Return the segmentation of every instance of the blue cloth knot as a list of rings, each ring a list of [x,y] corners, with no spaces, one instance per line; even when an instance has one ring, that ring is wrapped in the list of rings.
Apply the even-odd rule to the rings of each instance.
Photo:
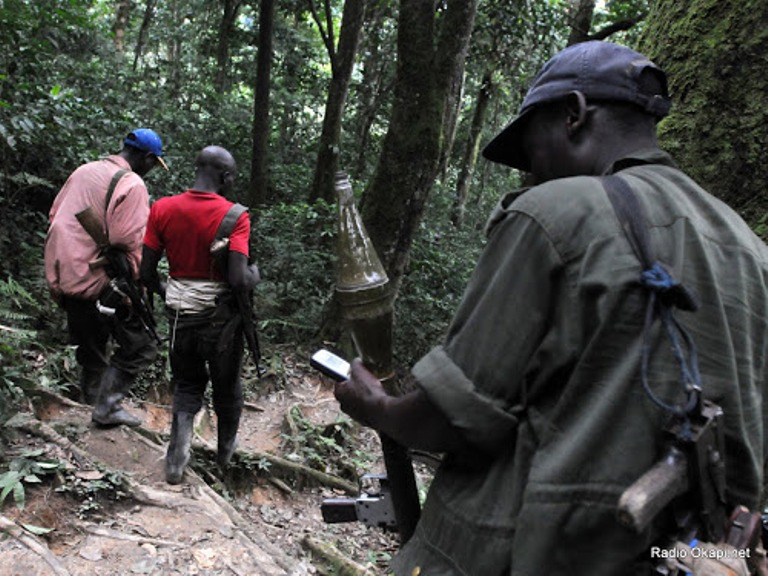
[[[696,296],[671,275],[667,268],[659,262],[655,262],[651,267],[641,273],[641,282],[645,288],[658,294],[659,301],[665,306],[674,307],[687,311],[695,311],[700,307]]]
[[[680,283],[671,276],[671,274],[659,263],[657,262],[652,265],[652,267],[642,272],[641,277],[643,285],[650,289],[651,289],[663,292],[671,289]]]

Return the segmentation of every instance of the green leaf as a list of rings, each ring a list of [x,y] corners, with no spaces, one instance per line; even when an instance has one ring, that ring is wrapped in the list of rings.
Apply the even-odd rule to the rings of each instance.
[[[23,510],[25,506],[25,492],[23,483],[19,482],[15,484],[13,489],[15,502],[19,510]]]
[[[51,93],[51,95],[55,97],[58,96],[61,90],[61,85],[60,85],[56,84],[58,85],[53,86],[50,93]]]
[[[20,476],[18,472],[13,470],[7,472],[0,477],[0,484],[3,488],[2,492],[0,492],[0,505],[2,504],[7,496],[14,487],[20,483]]]
[[[29,524],[22,523],[21,526],[26,530],[36,535],[43,535],[48,533],[54,530],[54,528],[49,528],[41,527]]]

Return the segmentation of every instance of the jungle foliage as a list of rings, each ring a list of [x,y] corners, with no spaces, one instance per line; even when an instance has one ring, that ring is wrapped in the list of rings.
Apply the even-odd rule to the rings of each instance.
[[[324,200],[309,202],[333,69],[329,47],[339,36],[345,2],[338,0],[323,3],[275,0],[273,12],[261,11],[256,0],[217,2],[210,0],[1,0],[0,5],[0,375],[0,421],[34,384],[60,389],[76,381],[72,350],[68,347],[62,314],[46,294],[41,264],[48,208],[69,173],[80,164],[118,150],[123,136],[133,127],[150,126],[163,137],[170,173],[151,172],[146,181],[153,199],[180,192],[192,182],[194,156],[203,145],[223,144],[238,158],[240,172],[235,201],[250,203],[254,120],[266,116],[268,155],[265,164],[266,190],[252,206],[253,252],[265,279],[255,294],[263,347],[280,344],[315,345],[334,283],[334,205]],[[482,246],[484,218],[498,195],[519,183],[515,174],[476,159],[480,145],[512,117],[534,72],[553,53],[566,44],[572,23],[573,0],[485,0],[478,2],[461,81],[455,87],[455,114],[444,113],[438,146],[433,152],[440,169],[424,195],[396,300],[395,361],[406,367],[441,339]],[[339,168],[350,173],[361,204],[376,174],[393,111],[398,59],[398,19],[402,3],[395,0],[355,1],[366,10],[333,157]],[[661,46],[662,25],[685,27],[688,17],[667,6],[669,17],[646,17],[652,7],[675,4],[645,0],[595,2],[590,35],[615,28],[609,39],[635,45],[646,26],[656,31],[645,36],[648,47]],[[272,31],[268,109],[253,107],[261,29]],[[732,48],[722,25],[706,37],[712,54]],[[452,0],[435,2],[435,38],[445,22]],[[757,143],[751,142],[735,155],[756,157]],[[688,145],[669,128],[670,138],[682,154]],[[677,33],[679,50],[695,41]],[[678,63],[677,51],[669,51],[669,63]]]

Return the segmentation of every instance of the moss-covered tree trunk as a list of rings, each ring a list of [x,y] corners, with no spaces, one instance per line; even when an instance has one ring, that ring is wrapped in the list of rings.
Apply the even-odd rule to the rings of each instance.
[[[438,41],[436,37],[437,16],[432,3],[421,0],[401,0],[398,28],[398,65],[392,116],[375,176],[365,194],[362,209],[366,227],[394,286],[398,286],[406,268],[413,237],[421,221],[424,207],[438,172],[442,142],[443,116],[453,79],[462,74],[476,10],[476,0],[449,0],[446,4]]]
[[[686,171],[706,188],[741,213],[753,227],[759,227],[765,237],[765,216],[768,209],[768,164],[765,157],[768,137],[768,4],[765,0],[656,0],[650,14],[641,49],[667,71],[673,100],[672,114],[659,125],[662,144]]]

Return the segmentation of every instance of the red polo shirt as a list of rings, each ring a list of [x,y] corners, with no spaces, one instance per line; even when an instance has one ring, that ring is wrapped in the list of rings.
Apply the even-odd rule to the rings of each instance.
[[[210,247],[220,223],[233,203],[216,193],[188,190],[181,194],[160,199],[152,205],[143,244],[159,253],[166,252],[170,276],[177,279],[190,279],[223,280],[210,253]],[[247,257],[249,253],[250,220],[247,212],[239,217],[230,236],[230,250],[242,253]]]

